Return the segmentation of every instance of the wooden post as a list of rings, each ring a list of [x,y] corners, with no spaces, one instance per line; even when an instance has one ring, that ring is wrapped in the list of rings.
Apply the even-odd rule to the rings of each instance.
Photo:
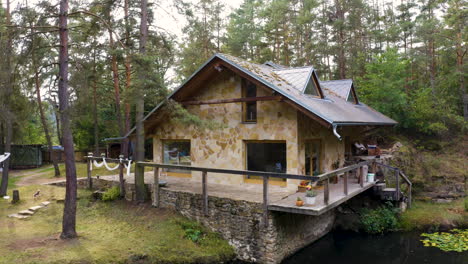
[[[327,206],[329,202],[329,177],[327,177],[326,181],[325,179],[324,194],[324,202]]]
[[[268,185],[269,177],[267,176],[263,176],[263,211],[264,209],[263,215],[264,227],[268,227],[268,202],[269,204]]]
[[[93,185],[92,182],[92,176],[91,178],[92,170],[91,172],[92,161],[91,157],[93,156],[93,153],[91,152],[88,153],[87,171],[87,177],[88,189],[90,189],[91,190]]]
[[[10,203],[14,204],[19,202],[20,201],[19,190],[13,190],[13,193],[12,202]]]
[[[347,197],[348,193],[348,176],[349,172],[345,172],[343,176],[343,181],[344,193]]]
[[[208,216],[208,199],[207,182],[207,171],[202,171],[202,191],[203,207],[203,211],[205,216]]]
[[[155,167],[154,169],[153,184],[153,201],[152,206],[155,207],[159,207],[159,201],[160,203],[159,194],[160,191],[159,186],[159,167]]]
[[[412,202],[412,184],[408,184],[408,208],[411,208]]]
[[[119,178],[120,196],[121,198],[125,197],[125,192],[124,175],[124,165],[123,163],[124,155],[119,155]]]
[[[364,178],[365,180],[364,175],[364,166],[363,166],[359,169],[360,171],[360,186],[363,187],[364,187]]]
[[[396,184],[396,196],[395,194],[396,201],[399,201],[400,199],[400,191],[399,176],[399,170],[395,170]]]

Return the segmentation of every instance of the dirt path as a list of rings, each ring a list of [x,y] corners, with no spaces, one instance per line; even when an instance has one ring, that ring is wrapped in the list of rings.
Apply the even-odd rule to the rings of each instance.
[[[20,177],[16,184],[18,186],[23,186],[39,184],[43,184],[60,180],[64,180],[65,178],[64,177],[54,178],[45,178],[41,177],[48,173],[47,171],[43,172],[37,172],[37,170],[30,171],[26,170],[26,171],[22,170],[18,170],[16,171],[12,171],[11,174],[12,177]],[[52,166],[48,166],[44,167],[41,167],[41,170],[44,169],[52,168]]]

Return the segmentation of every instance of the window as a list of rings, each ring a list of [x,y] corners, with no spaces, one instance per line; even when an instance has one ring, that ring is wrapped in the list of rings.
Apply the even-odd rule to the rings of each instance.
[[[312,72],[309,80],[304,91],[304,94],[307,94],[322,98],[323,97],[321,93],[320,94],[320,89],[318,86],[318,81],[316,77],[314,72]]]
[[[243,105],[243,121],[246,122],[256,122],[257,120],[257,104],[256,100],[251,102],[244,102]],[[256,97],[257,92],[256,85],[249,81],[245,79],[243,79],[242,84],[242,94],[244,98],[249,98]]]
[[[349,94],[347,100],[347,101],[352,103],[357,104],[358,102],[356,98],[354,88],[352,87],[349,92]]]
[[[305,147],[305,167],[306,175],[319,175],[321,172],[321,141],[319,140],[311,140],[306,142]]]
[[[264,141],[262,142],[246,142],[246,164],[247,170],[256,171],[260,171],[282,173],[286,173],[286,142],[279,142],[275,141],[271,142]],[[262,177],[252,176],[247,176],[247,179],[262,180]],[[285,182],[285,179],[273,178],[269,180],[276,181]]]
[[[191,166],[190,145],[190,140],[168,140],[163,142],[163,164]],[[177,176],[186,177],[191,175],[189,171],[185,170],[173,169],[167,169],[168,175],[171,176]]]

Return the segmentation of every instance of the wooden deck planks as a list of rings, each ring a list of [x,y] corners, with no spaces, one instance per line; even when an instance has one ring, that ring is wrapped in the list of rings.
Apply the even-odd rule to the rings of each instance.
[[[358,179],[348,179],[348,195],[344,195],[344,186],[342,178],[337,184],[329,184],[330,193],[328,205],[325,204],[324,199],[324,190],[319,191],[314,205],[305,205],[301,207],[295,206],[295,202],[298,196],[304,199],[305,193],[296,193],[279,200],[271,201],[268,207],[269,211],[279,211],[299,214],[314,215],[320,215],[332,209],[359,194],[374,186],[376,182],[365,182],[363,187],[361,187],[357,180]]]

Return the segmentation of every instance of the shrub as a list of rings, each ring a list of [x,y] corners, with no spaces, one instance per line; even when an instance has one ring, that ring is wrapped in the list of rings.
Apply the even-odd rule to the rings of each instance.
[[[380,234],[396,229],[398,226],[398,221],[397,217],[398,209],[394,208],[389,202],[387,205],[374,209],[363,209],[360,216],[360,223],[362,228],[366,233],[375,234]]]
[[[177,223],[181,226],[185,233],[184,238],[188,239],[196,243],[200,242],[204,237],[204,233],[201,226],[199,224],[191,222],[180,221]]]
[[[120,196],[120,191],[119,187],[115,186],[108,189],[103,193],[102,197],[102,201],[113,201],[119,198]]]

